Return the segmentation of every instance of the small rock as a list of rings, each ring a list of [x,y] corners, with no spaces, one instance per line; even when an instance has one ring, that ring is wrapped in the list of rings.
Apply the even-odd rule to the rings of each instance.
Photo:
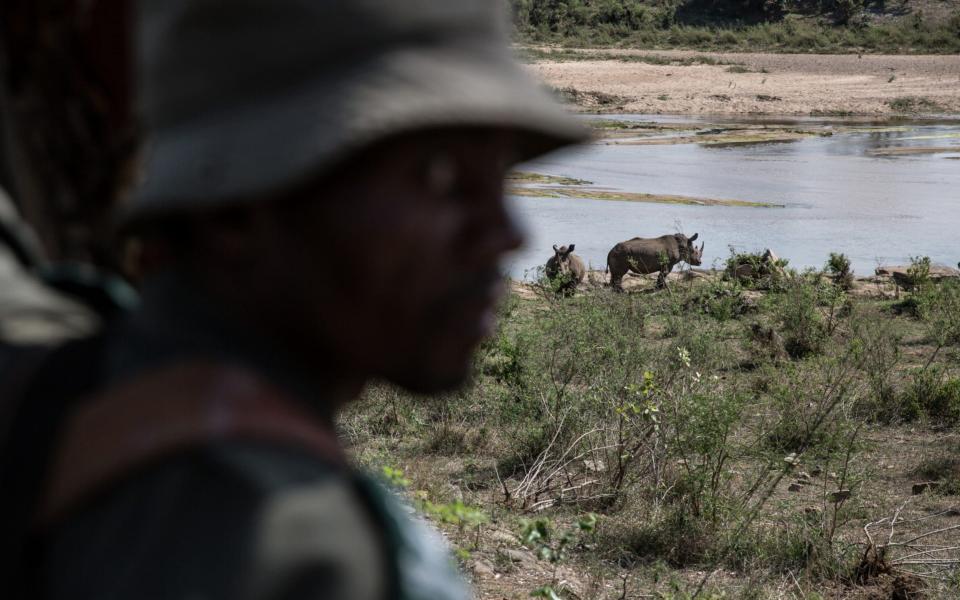
[[[801,471],[797,473],[798,482],[810,483],[811,479],[811,475],[803,471]]]
[[[919,495],[927,491],[932,491],[941,486],[941,482],[937,481],[931,481],[927,482],[924,482],[913,484],[912,489],[912,495]]]
[[[814,507],[804,507],[804,516],[810,521],[819,521],[822,515],[822,511],[818,508]]]
[[[501,551],[503,555],[510,559],[513,562],[527,563],[533,561],[534,557],[528,553],[514,549],[505,549]]]
[[[568,567],[562,567],[558,569],[557,575],[560,579],[559,584],[560,589],[565,589],[572,593],[577,598],[582,598],[585,594],[586,587],[580,579],[580,577],[583,573]]]
[[[592,472],[606,472],[606,467],[604,461],[597,459],[599,460],[584,460],[584,465],[587,471]]]
[[[491,540],[504,544],[512,546],[519,546],[519,540],[517,536],[508,532],[500,530],[496,530],[489,534]]]
[[[911,266],[901,265],[894,266],[881,266],[875,269],[875,275],[882,276],[892,277],[896,280],[902,280],[911,283],[909,275]],[[937,265],[931,265],[929,271],[929,276],[931,280],[936,281],[940,280],[960,277],[960,270],[949,267]]]
[[[838,503],[846,500],[850,498],[852,494],[850,490],[838,490],[833,492],[828,495],[828,500],[833,503]]]
[[[819,467],[813,467],[815,468],[811,469],[810,474],[813,477],[818,477],[822,474],[823,470]]]
[[[788,491],[793,492],[799,492],[803,490],[804,486],[798,483],[793,483],[788,487]]]
[[[680,277],[685,281],[689,281],[699,279],[711,278],[711,274],[691,269],[683,271]]]
[[[485,560],[480,559],[473,562],[472,569],[474,575],[481,577],[494,577],[496,573],[492,564]]]
[[[754,269],[752,265],[743,263],[736,266],[734,273],[735,277],[739,279],[750,279],[754,277]]]
[[[462,490],[457,486],[453,484],[447,484],[448,493],[449,497],[454,501],[458,501],[462,502],[464,498]]]
[[[807,486],[811,484],[811,481],[809,480],[798,479],[795,483],[802,486]]]
[[[760,303],[759,302],[762,297],[762,293],[755,291],[749,290],[741,293],[739,301],[740,303],[740,307],[739,312],[742,314],[753,313],[758,311],[760,307]]]

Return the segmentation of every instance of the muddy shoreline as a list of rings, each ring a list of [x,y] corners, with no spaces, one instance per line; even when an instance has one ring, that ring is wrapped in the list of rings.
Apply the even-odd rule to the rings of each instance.
[[[578,51],[584,59],[572,58],[568,48],[553,61],[550,49],[540,49],[537,58],[525,66],[540,80],[560,92],[582,112],[703,115],[860,116],[878,118],[905,116],[960,117],[960,55],[841,55],[730,53],[606,49]]]

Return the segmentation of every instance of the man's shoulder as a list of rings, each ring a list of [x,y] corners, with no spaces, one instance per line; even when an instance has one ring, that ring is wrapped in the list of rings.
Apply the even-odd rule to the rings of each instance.
[[[345,462],[334,432],[303,405],[255,373],[235,366],[200,360],[183,361],[157,368],[104,386],[72,411],[64,423],[61,439],[54,454],[46,497],[40,512],[40,522],[54,522],[85,499],[147,470],[157,475],[157,465],[164,465],[164,472],[175,472],[174,466],[180,464],[193,470],[215,467],[220,477],[227,475],[252,487],[284,484],[290,478],[317,476],[317,468],[345,470]],[[193,454],[189,460],[176,460],[189,451]]]
[[[304,586],[304,577],[332,591],[343,588],[356,598],[381,598],[385,583],[384,553],[377,529],[347,474],[303,453],[265,444],[228,442],[213,444],[161,461],[127,479],[90,502],[57,529],[47,545],[45,570],[52,585],[51,598],[126,597],[281,598],[289,588]],[[104,571],[104,564],[111,564],[110,573]]]

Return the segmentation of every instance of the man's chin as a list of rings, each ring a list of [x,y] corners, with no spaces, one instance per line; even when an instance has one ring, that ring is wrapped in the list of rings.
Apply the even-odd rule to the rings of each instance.
[[[469,366],[459,370],[444,371],[434,370],[408,370],[402,373],[398,373],[387,377],[390,382],[403,388],[412,393],[426,395],[455,391],[465,386],[470,377]]]

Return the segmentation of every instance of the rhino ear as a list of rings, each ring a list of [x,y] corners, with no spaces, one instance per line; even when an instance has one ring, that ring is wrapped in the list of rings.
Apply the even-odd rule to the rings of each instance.
[[[559,251],[557,245],[553,245],[553,249],[555,253],[558,253]]]
[[[691,237],[689,239],[690,242],[694,242],[697,238],[698,240],[698,233],[696,233]]]
[[[572,253],[573,252],[575,248],[575,244],[571,244],[568,246],[567,253],[568,255]]]

